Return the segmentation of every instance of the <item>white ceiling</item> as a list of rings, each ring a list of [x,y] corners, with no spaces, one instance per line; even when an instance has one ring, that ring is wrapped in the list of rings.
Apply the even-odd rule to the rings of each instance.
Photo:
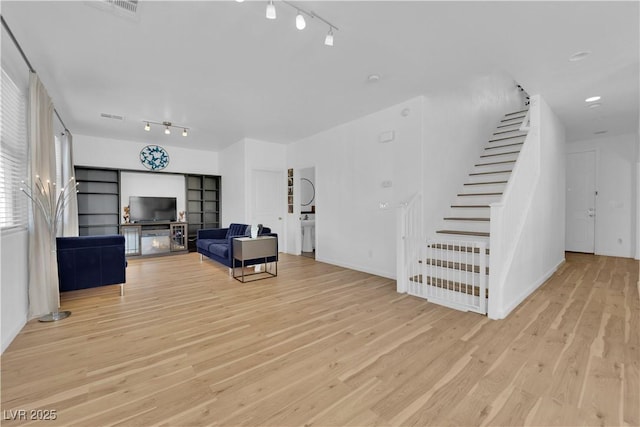
[[[137,20],[119,17],[85,1],[2,1],[2,14],[47,87],[67,127],[76,134],[205,149],[218,150],[244,137],[288,143],[422,94],[443,92],[493,72],[508,73],[531,94],[541,94],[566,124],[568,140],[589,139],[606,130],[608,135],[639,132],[639,3],[606,1],[510,2],[351,1],[305,1],[297,3],[339,26],[332,49],[322,44],[328,27],[317,19],[307,19],[307,29],[298,32],[294,25],[295,10],[276,0],[278,20],[264,19],[266,1],[140,1]],[[176,132],[166,137],[158,126],[145,133],[142,120],[168,121],[191,128],[190,137],[184,138]],[[587,109],[583,99],[593,95],[602,95],[602,108]],[[586,50],[594,52],[581,62],[568,62],[570,54]],[[124,122],[101,118],[101,112],[125,116]],[[367,83],[367,76],[376,73],[382,77],[377,84]],[[3,57],[11,49],[7,37],[3,37]]]

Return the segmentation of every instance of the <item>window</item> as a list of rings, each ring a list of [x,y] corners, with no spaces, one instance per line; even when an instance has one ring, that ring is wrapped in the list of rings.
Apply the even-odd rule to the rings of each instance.
[[[17,86],[2,68],[1,73],[0,131],[0,230],[26,228],[28,220],[28,199],[20,190],[21,180],[27,179],[28,161],[27,128],[26,114],[27,104],[26,91]]]

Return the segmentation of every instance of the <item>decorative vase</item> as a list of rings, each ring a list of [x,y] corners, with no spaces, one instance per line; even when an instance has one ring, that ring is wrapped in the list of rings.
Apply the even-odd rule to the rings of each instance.
[[[251,228],[251,238],[257,238],[258,234],[258,229],[260,228],[256,225],[252,225]]]

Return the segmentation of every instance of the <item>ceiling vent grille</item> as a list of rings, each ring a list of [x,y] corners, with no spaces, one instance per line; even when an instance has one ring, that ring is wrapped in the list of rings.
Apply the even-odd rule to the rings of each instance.
[[[139,0],[98,0],[100,1],[91,0],[84,3],[111,13],[117,16],[134,20],[138,20],[138,12]]]
[[[106,113],[101,113],[100,115],[101,117],[110,119],[119,120],[121,121],[124,120],[124,116],[112,114]]]

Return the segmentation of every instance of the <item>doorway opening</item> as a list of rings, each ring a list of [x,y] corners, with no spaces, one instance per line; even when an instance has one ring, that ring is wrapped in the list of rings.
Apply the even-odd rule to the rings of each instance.
[[[299,174],[300,178],[299,183],[300,187],[300,210],[301,214],[300,218],[301,236],[302,240],[301,245],[301,255],[307,257],[315,259],[316,237],[316,200],[315,177],[315,167],[301,169]]]

